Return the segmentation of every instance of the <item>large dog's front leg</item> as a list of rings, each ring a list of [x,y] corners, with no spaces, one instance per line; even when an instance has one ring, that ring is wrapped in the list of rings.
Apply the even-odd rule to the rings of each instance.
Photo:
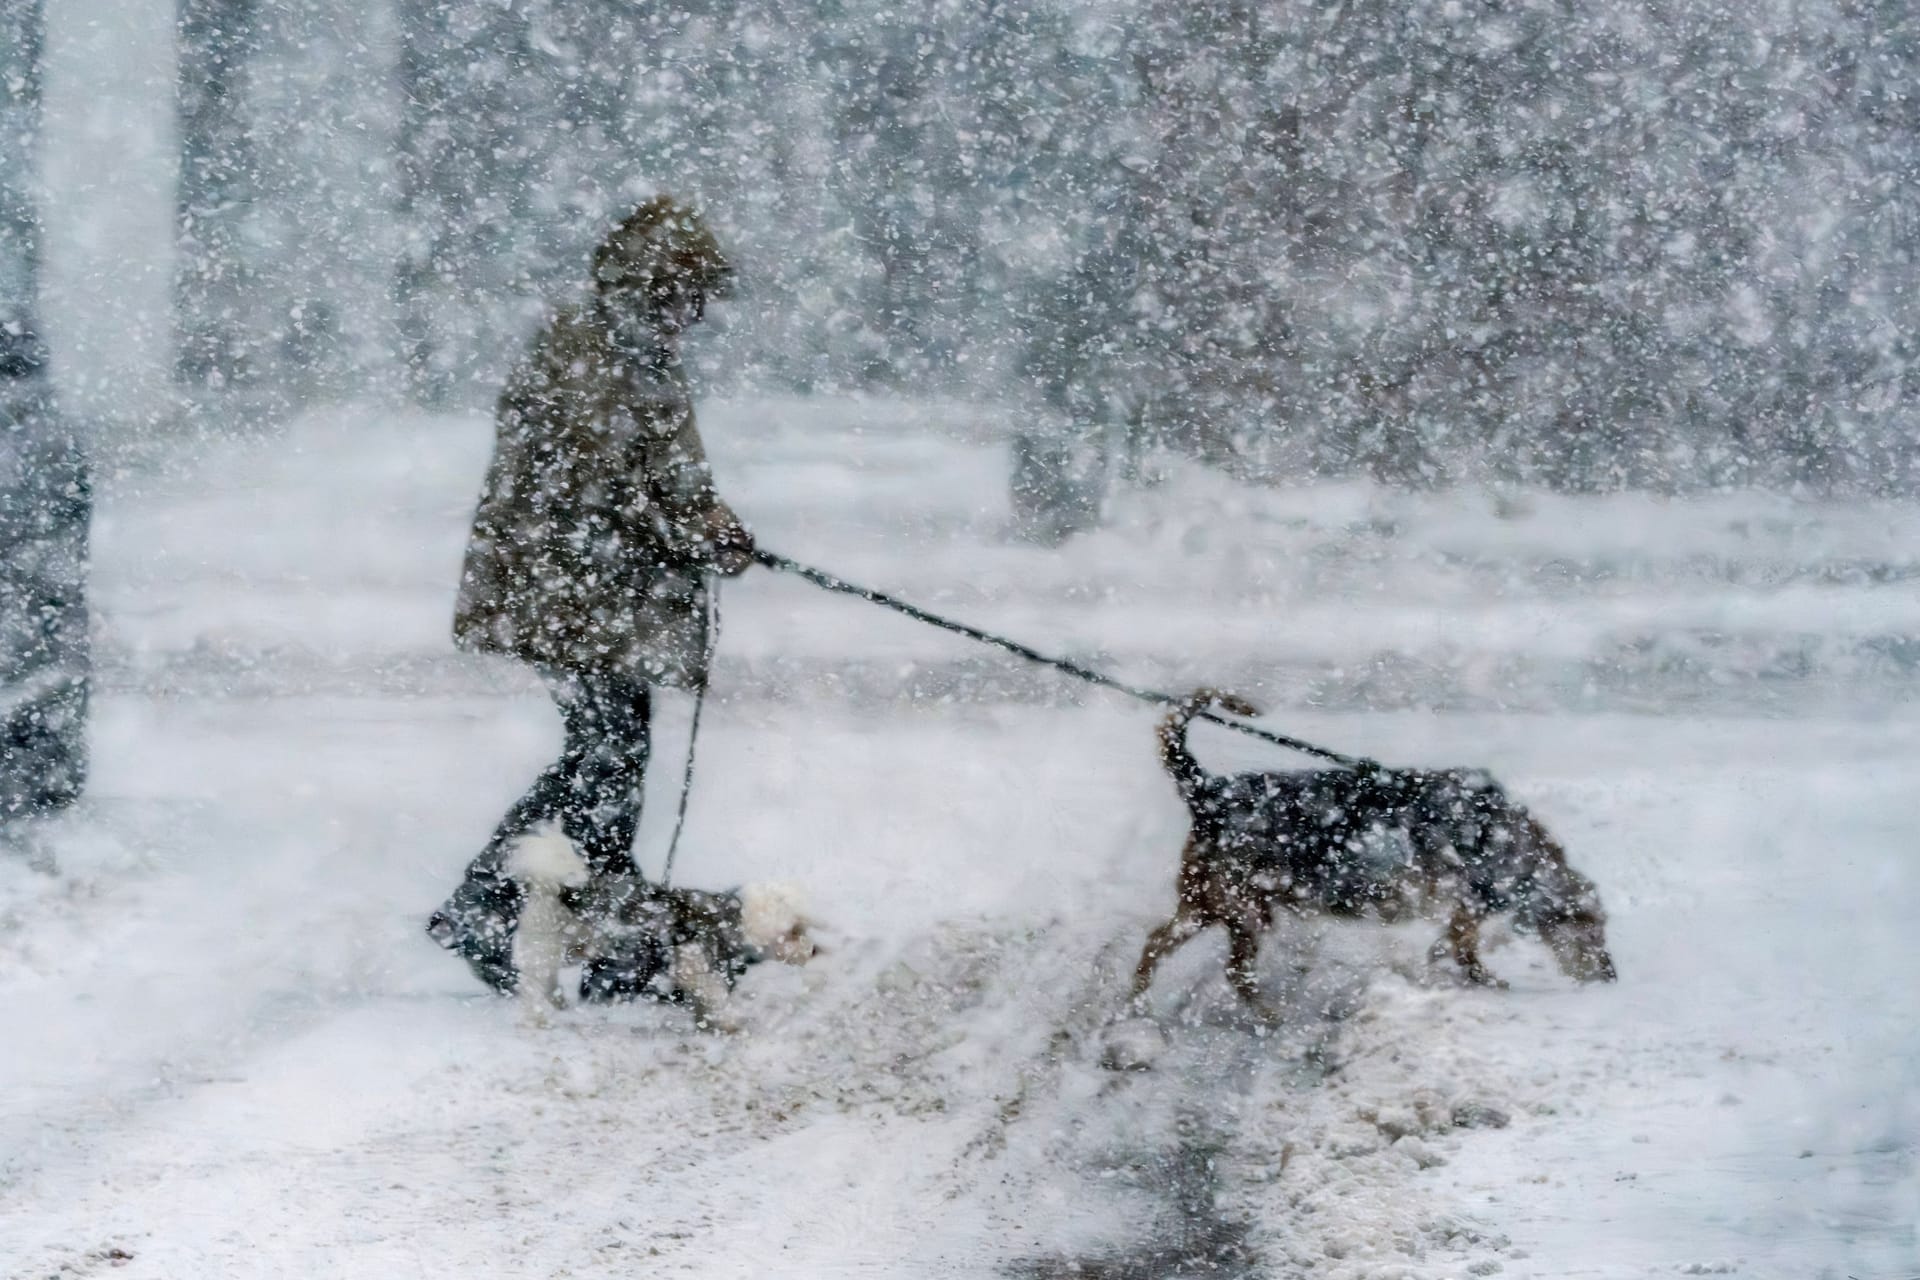
[[[1229,952],[1226,972],[1230,984],[1248,1010],[1263,1022],[1278,1022],[1278,1016],[1263,1000],[1257,984],[1257,965],[1262,921],[1243,916],[1228,922]]]
[[[1152,931],[1145,944],[1135,972],[1130,995],[1130,1004],[1137,1007],[1144,1003],[1144,998],[1159,964],[1170,954],[1195,936],[1204,927],[1203,922],[1182,906],[1173,917]]]
[[[1480,914],[1465,902],[1456,902],[1444,937],[1434,944],[1430,958],[1438,959],[1443,952],[1451,957],[1467,981],[1473,984],[1503,989],[1508,985],[1485,968],[1478,954]]]

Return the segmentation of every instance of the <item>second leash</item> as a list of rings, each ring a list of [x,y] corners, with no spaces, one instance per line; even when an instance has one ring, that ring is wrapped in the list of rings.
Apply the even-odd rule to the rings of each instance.
[[[704,669],[701,681],[694,691],[694,700],[682,782],[675,821],[660,880],[662,886],[670,886],[675,858],[687,814],[694,773],[696,748],[702,713],[708,687],[711,681],[711,667],[717,647],[720,616],[719,601],[719,578],[713,574],[707,574],[704,584],[707,606]]]

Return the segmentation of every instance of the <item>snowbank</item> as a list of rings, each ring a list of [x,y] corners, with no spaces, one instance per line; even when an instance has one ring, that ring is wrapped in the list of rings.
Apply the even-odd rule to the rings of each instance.
[[[1735,496],[1703,503],[1247,489],[1196,471],[1120,501],[1114,527],[1052,553],[1002,540],[1001,457],[980,424],[917,407],[910,431],[883,405],[720,405],[706,417],[724,481],[770,546],[968,618],[1168,684],[1240,680],[1295,733],[1396,759],[1490,764],[1540,811],[1603,890],[1621,984],[1576,991],[1528,940],[1489,952],[1507,993],[1423,985],[1428,926],[1282,931],[1266,948],[1263,979],[1293,1017],[1272,1037],[1238,1024],[1211,939],[1170,961],[1155,991],[1166,1051],[1150,1072],[1104,1070],[1106,1026],[1145,931],[1168,908],[1183,816],[1152,755],[1151,714],[813,590],[753,575],[728,589],[723,665],[681,864],[702,885],[766,876],[801,882],[832,929],[818,965],[748,976],[744,1036],[699,1037],[668,1009],[583,1010],[534,1033],[421,936],[420,920],[559,738],[550,708],[516,672],[452,655],[443,636],[464,524],[488,446],[481,420],[338,415],[103,480],[97,533],[102,669],[93,796],[27,857],[0,857],[0,1010],[21,1033],[0,1040],[0,1257],[22,1275],[122,1267],[128,1276],[444,1274],[1155,1275],[1216,1263],[1229,1275],[1899,1276],[1915,1269],[1920,1056],[1910,784],[1920,759],[1912,680],[1914,512]],[[1202,731],[1197,749],[1220,767],[1274,758],[1250,742]],[[686,707],[670,703],[659,751],[675,760]],[[666,823],[649,821],[642,859],[657,867]]]

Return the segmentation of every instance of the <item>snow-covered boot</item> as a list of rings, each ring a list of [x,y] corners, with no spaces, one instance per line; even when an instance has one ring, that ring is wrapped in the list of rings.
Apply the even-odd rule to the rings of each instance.
[[[512,993],[519,977],[512,961],[512,938],[518,914],[520,893],[509,878],[470,875],[429,919],[426,932],[443,948],[459,953],[482,983],[502,994]]]

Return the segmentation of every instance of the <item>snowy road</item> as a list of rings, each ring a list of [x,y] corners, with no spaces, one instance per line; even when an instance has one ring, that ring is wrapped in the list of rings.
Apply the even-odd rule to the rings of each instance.
[[[528,1029],[419,935],[419,921],[559,736],[542,696],[511,673],[450,656],[442,638],[461,532],[487,444],[478,420],[307,421],[282,440],[221,444],[184,471],[133,471],[104,486],[98,544],[103,673],[92,797],[45,837],[50,859],[0,862],[0,1273],[23,1276],[753,1275],[1172,1276],[1212,1261],[1254,1276],[1911,1276],[1920,1274],[1920,951],[1913,784],[1920,775],[1920,710],[1902,655],[1915,639],[1909,512],[1600,502],[1499,521],[1464,498],[1400,504],[1343,491],[1267,498],[1188,476],[1097,538],[1051,553],[999,540],[998,457],[966,439],[894,429],[900,408],[848,405],[810,416],[721,411],[709,428],[723,474],[770,545],[1168,683],[1246,673],[1294,732],[1399,760],[1488,763],[1533,801],[1604,891],[1623,982],[1604,991],[1569,988],[1526,941],[1490,953],[1507,993],[1414,984],[1430,927],[1276,938],[1264,974],[1296,1019],[1274,1039],[1235,1026],[1210,942],[1170,963],[1158,991],[1174,1048],[1152,1073],[1102,1071],[1100,1028],[1145,930],[1167,906],[1182,815],[1153,758],[1147,712],[1058,686],[802,588],[749,577],[728,594],[726,694],[714,703],[683,865],[702,884],[769,876],[799,881],[832,927],[832,952],[811,969],[749,975],[747,1035],[707,1039],[656,1008],[577,1011],[549,1030]],[[1209,761],[1253,762],[1250,745],[1201,737]]]

